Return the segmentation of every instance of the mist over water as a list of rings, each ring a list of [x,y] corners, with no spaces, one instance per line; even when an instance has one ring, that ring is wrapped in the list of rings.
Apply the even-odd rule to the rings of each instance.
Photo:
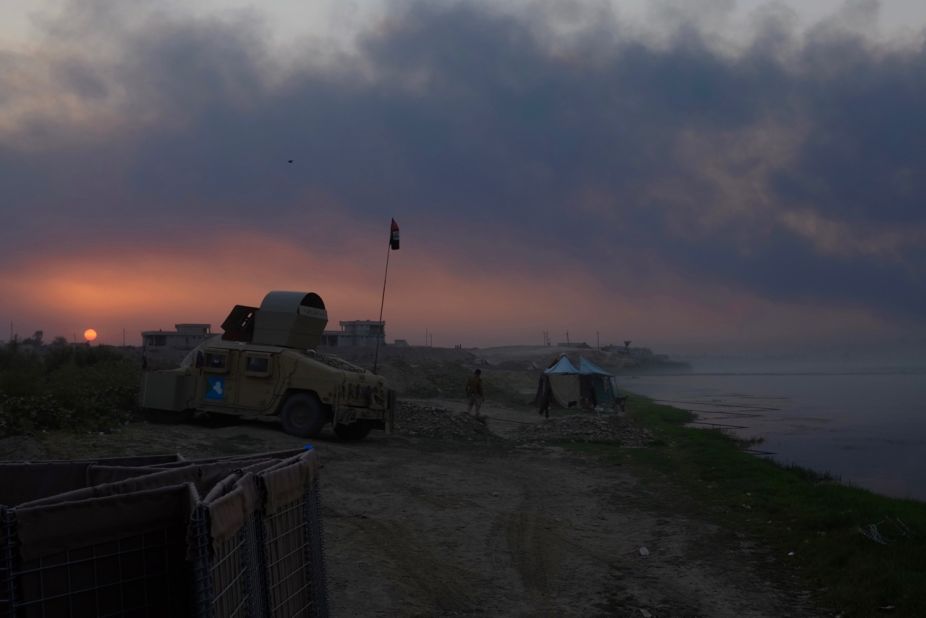
[[[699,414],[698,427],[721,427],[741,437],[762,437],[765,442],[754,447],[781,463],[795,464],[821,472],[827,472],[845,482],[890,496],[926,500],[926,370],[917,363],[845,359],[799,360],[710,358],[692,359],[692,374],[621,376],[617,386]]]

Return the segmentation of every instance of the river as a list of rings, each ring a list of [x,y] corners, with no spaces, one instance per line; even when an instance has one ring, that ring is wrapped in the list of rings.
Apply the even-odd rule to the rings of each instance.
[[[697,426],[723,428],[741,437],[761,437],[765,441],[754,447],[780,463],[797,465],[833,475],[846,483],[866,488],[885,495],[926,501],[926,372],[921,369],[805,367],[794,369],[761,367],[754,370],[746,363],[733,370],[702,369],[695,364],[693,373],[674,375],[624,375],[617,378],[617,386],[698,414]]]

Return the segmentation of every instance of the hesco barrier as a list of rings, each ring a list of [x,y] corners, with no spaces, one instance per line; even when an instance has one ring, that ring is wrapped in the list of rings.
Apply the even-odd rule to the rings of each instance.
[[[318,458],[311,449],[188,461],[176,456],[0,464],[0,617],[167,616],[224,617],[277,616],[328,616],[328,605],[318,477]]]

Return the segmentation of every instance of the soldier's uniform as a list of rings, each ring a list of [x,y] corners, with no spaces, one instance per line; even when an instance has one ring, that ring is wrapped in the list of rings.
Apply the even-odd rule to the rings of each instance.
[[[468,398],[468,413],[474,413],[475,417],[479,417],[480,409],[483,402],[484,398],[480,374],[476,373],[468,379],[465,390]]]

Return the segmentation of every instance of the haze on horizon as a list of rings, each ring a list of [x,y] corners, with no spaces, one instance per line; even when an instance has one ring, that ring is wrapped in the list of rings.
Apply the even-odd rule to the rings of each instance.
[[[345,319],[376,319],[390,217],[402,225],[402,250],[392,253],[386,304],[387,336],[422,344],[426,328],[439,346],[539,343],[544,330],[555,340],[632,341],[651,347],[782,349],[853,342],[926,345],[926,147],[926,10],[920,2],[817,2],[813,11],[759,0],[514,2],[381,1],[362,10],[349,3],[317,3],[311,12],[283,2],[270,11],[243,1],[211,0],[194,10],[170,0],[141,3],[48,1],[31,10],[1,9],[0,70],[0,319],[25,337],[42,328],[47,338],[96,328],[103,343],[138,342],[140,330],[172,327],[175,322],[210,322],[217,328],[233,304],[256,304],[269,289],[306,289],[323,295],[333,324]]]

